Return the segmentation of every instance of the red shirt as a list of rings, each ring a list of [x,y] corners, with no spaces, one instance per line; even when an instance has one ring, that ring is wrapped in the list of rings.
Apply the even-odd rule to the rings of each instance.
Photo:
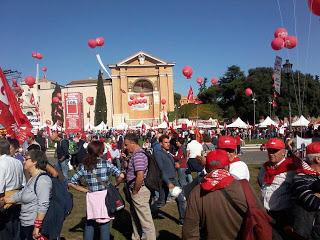
[[[181,146],[178,150],[177,155],[178,156],[174,156],[174,160],[180,164],[180,168],[187,168],[187,161],[185,157],[184,158],[183,149]]]

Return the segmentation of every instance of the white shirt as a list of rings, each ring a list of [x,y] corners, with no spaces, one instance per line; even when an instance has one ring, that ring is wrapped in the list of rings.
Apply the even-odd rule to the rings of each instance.
[[[245,179],[249,181],[250,177],[250,176],[249,170],[246,164],[242,161],[238,161],[230,163],[229,167],[229,171],[230,173],[235,179],[240,180]]]
[[[189,151],[189,158],[196,158],[196,156],[201,156],[202,151],[203,149],[202,144],[201,144],[196,140],[192,140],[191,142],[187,144],[187,151]]]
[[[23,185],[25,185],[26,182],[23,170],[23,166],[21,162],[17,159],[14,158],[8,155],[1,155],[0,158],[0,193],[1,193],[12,190],[21,189]]]

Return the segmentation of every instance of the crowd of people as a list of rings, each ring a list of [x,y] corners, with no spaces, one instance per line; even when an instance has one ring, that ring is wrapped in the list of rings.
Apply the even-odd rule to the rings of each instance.
[[[98,134],[90,133],[82,133],[67,135],[61,132],[53,132],[49,139],[55,143],[55,164],[48,160],[46,139],[41,131],[35,136],[31,133],[21,146],[17,140],[7,137],[0,138],[0,239],[59,239],[64,218],[70,213],[62,214],[62,219],[54,234],[45,230],[44,226],[55,212],[53,201],[58,201],[56,192],[58,187],[65,187],[66,191],[73,189],[86,194],[86,221],[84,231],[84,240],[96,239],[95,228],[99,228],[101,240],[110,239],[110,222],[117,216],[109,212],[105,201],[110,184],[118,188],[124,186],[125,199],[129,204],[133,232],[132,239],[156,239],[157,233],[153,218],[165,218],[161,210],[169,200],[176,200],[179,217],[177,224],[182,226],[182,239],[244,239],[249,227],[246,223],[250,209],[248,192],[252,195],[257,208],[264,214],[270,217],[270,221],[266,223],[272,231],[265,239],[320,239],[320,220],[318,213],[320,206],[320,142],[313,142],[305,148],[305,159],[298,149],[292,151],[285,136],[281,139],[273,136],[264,145],[268,155],[268,161],[261,166],[257,180],[261,190],[261,197],[256,197],[248,183],[250,174],[247,164],[241,160],[241,146],[242,131],[226,132],[199,131],[198,129],[183,131],[168,129],[169,130],[131,131],[110,131]],[[248,187],[245,191],[244,182]]]

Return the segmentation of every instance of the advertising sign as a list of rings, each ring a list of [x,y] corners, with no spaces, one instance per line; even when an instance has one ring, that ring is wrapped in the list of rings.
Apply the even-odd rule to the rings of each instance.
[[[282,58],[278,56],[276,56],[274,67],[273,75],[274,85],[275,90],[280,96],[281,79],[281,72]]]
[[[66,93],[64,94],[65,110],[65,128],[66,132],[71,132],[75,133],[80,132],[83,130],[83,97],[81,93],[77,92]]]

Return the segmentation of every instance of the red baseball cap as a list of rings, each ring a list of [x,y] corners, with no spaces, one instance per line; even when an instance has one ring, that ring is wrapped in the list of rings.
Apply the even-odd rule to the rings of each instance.
[[[218,149],[208,153],[206,157],[206,168],[213,169],[219,169],[223,168],[228,165],[229,165],[229,161],[228,154],[225,150],[219,149]]]
[[[236,141],[234,137],[230,136],[220,136],[218,139],[217,145],[219,149],[231,149],[235,150],[237,147]]]
[[[320,142],[314,142],[310,144],[309,144],[306,149],[306,154],[319,154],[320,152]]]
[[[266,149],[276,149],[280,150],[281,149],[285,149],[285,145],[283,141],[284,140],[282,140],[278,138],[272,138],[270,139],[269,139],[265,145]]]

